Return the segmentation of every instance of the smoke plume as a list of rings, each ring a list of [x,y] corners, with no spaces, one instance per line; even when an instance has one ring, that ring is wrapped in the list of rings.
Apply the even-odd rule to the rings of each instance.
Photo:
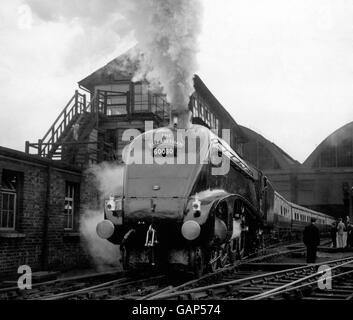
[[[103,212],[99,211],[90,210],[86,210],[84,214],[81,216],[80,225],[80,231],[85,248],[89,254],[92,258],[95,265],[98,271],[103,271],[110,267],[118,267],[119,265],[120,254],[119,253],[119,247],[113,244],[106,240],[102,239],[97,235],[96,231],[96,227],[98,223],[104,219]]]
[[[198,51],[198,36],[200,32],[201,8],[200,0],[156,0],[142,1],[134,0],[134,9],[127,12],[127,18],[131,22],[138,45],[144,55],[145,59],[143,66],[147,69],[145,74],[147,81],[152,82],[158,80],[167,96],[167,98],[174,108],[178,110],[183,110],[187,108],[190,96],[193,91],[193,76],[196,71],[197,67],[196,55]]]
[[[119,266],[120,253],[119,252],[119,246],[113,244],[106,240],[100,238],[96,232],[96,227],[99,222],[104,220],[103,205],[103,201],[100,201],[100,206],[101,210],[87,209],[81,217],[80,224],[80,230],[85,248],[92,258],[98,270],[103,271],[109,267],[115,267]],[[123,167],[112,163],[103,162],[101,164],[92,166],[86,173],[88,175],[93,175],[94,180],[93,182],[95,186],[97,186],[101,199],[102,200],[107,198],[111,195],[121,195],[123,190]]]
[[[101,164],[95,165],[88,169],[88,173],[93,174],[95,179],[95,183],[98,188],[100,195],[102,199],[108,198],[111,195],[122,195],[123,191],[123,185],[124,167],[115,163],[102,162]]]
[[[201,0],[107,0],[103,2],[98,0],[81,0],[69,1],[59,0],[53,1],[25,0],[35,14],[42,20],[59,22],[66,21],[81,24],[83,32],[83,40],[88,35],[92,43],[104,43],[104,39],[111,40],[110,44],[117,47],[119,41],[128,35],[133,34],[136,43],[143,56],[134,75],[134,81],[145,79],[152,84],[158,84],[166,95],[168,100],[175,110],[181,111],[187,109],[189,98],[193,91],[193,77],[197,69],[198,36],[201,30],[201,23],[202,9]],[[97,49],[87,50],[86,54],[95,54],[95,50],[103,50],[96,45]],[[111,45],[103,46],[113,51]],[[119,37],[112,37],[113,32]]]

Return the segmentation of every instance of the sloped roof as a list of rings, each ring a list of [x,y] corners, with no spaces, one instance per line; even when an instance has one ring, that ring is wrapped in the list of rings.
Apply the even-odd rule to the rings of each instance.
[[[236,131],[235,132],[235,133],[237,137],[241,142],[245,142],[247,141],[247,137],[246,136],[242,131],[241,127],[240,126],[218,100],[207,87],[198,75],[195,74],[194,79],[193,77],[194,83],[194,87],[196,91],[201,92],[205,95],[212,104],[213,106],[217,108],[218,111],[223,117],[227,119],[232,123],[233,127],[229,129]]]
[[[95,85],[99,83],[106,83],[111,80],[114,81],[114,79],[125,79],[130,80],[133,76],[138,67],[140,60],[143,55],[135,46],[121,55],[107,63],[106,65],[98,69],[91,74],[86,77],[78,82],[79,85],[91,91],[93,91]]]
[[[353,137],[353,122],[351,122],[336,130],[320,143],[304,162],[303,166],[307,168],[311,168],[312,167],[314,163],[320,155],[327,147],[339,145],[341,141],[348,137]]]
[[[242,130],[247,137],[249,141],[257,141],[263,144],[264,146],[270,153],[278,163],[280,165],[281,169],[288,169],[295,165],[301,165],[298,161],[294,159],[278,146],[265,138],[261,135],[254,131],[246,127],[240,125],[241,130]]]

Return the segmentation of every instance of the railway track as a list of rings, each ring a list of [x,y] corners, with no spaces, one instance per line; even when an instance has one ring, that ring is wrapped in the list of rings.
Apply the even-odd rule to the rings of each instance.
[[[301,278],[285,283],[280,286],[261,293],[250,296],[243,300],[283,299],[292,299],[315,300],[353,300],[353,257],[343,259],[334,261],[325,264],[330,268],[318,269],[316,272],[315,270],[310,274],[306,275],[304,274]]]
[[[125,296],[129,296],[134,294],[141,295],[145,295],[154,291],[159,287],[167,285],[169,279],[164,275],[159,275],[133,280],[127,276],[116,280],[107,282],[77,290],[41,297],[40,300],[97,300],[101,299],[108,300],[124,299]]]
[[[275,252],[263,255],[255,255],[249,256],[245,258],[237,263],[231,266],[227,266],[212,273],[207,274],[197,279],[192,280],[175,287],[165,288],[162,293],[157,292],[144,297],[138,298],[141,300],[150,300],[163,299],[166,295],[178,292],[187,290],[194,289],[216,283],[220,283],[233,280],[234,279],[239,279],[253,275],[257,275],[263,273],[262,271],[248,270],[241,270],[244,265],[254,264],[267,261],[280,256],[295,253],[300,253],[305,251],[305,247],[297,249],[288,249],[281,251],[275,251]]]
[[[188,285],[184,285],[178,288],[174,288],[161,294],[149,297],[150,300],[163,299],[197,300],[206,299],[233,299],[250,300],[273,299],[336,299],[352,299],[353,293],[353,256],[346,258],[292,268],[273,272],[255,271],[250,271],[236,272],[230,277],[225,276],[204,286],[205,283],[195,281],[192,286]],[[318,270],[320,266],[329,266],[332,274],[332,290],[318,288],[318,280],[325,274],[325,270]]]
[[[118,278],[116,277],[121,277],[126,273],[119,271],[114,271],[94,273],[84,275],[61,278],[53,280],[35,283],[32,284],[32,289],[21,290],[16,286],[12,286],[4,287],[0,288],[0,300],[27,299],[32,299],[51,293],[57,293],[64,292],[70,289],[78,289],[82,288],[88,284],[92,285],[111,280]]]
[[[255,263],[258,261],[265,261],[274,257],[294,252],[299,252],[305,249],[288,250],[280,251],[280,248],[273,248],[271,254],[266,254],[270,249],[262,252],[257,256],[249,256],[235,265],[229,266],[219,270],[214,273],[206,275],[199,279],[190,281],[179,281],[180,285],[173,287],[171,282],[166,275],[146,274],[140,274],[139,277],[129,275],[124,272],[112,272],[100,273],[82,276],[58,279],[50,281],[34,284],[31,290],[20,290],[16,287],[4,288],[0,289],[0,299],[10,300],[15,299],[50,300],[69,300],[104,299],[108,300],[129,299],[145,300],[150,299],[173,292],[202,286],[204,284],[217,283],[226,279],[230,280],[236,278],[254,275],[254,271],[240,271],[240,266],[246,263]]]

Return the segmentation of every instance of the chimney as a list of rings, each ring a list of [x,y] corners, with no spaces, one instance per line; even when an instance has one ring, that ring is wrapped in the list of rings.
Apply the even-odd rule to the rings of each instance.
[[[187,129],[191,128],[192,124],[191,118],[192,120],[192,112],[189,110],[187,109],[182,111],[177,110],[173,110],[171,113],[171,117],[170,126],[171,126],[176,129]]]

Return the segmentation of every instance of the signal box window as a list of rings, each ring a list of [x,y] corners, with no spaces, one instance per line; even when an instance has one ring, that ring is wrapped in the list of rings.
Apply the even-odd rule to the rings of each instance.
[[[149,97],[148,92],[148,88],[147,84],[141,83],[136,83],[134,87],[134,111],[137,112],[145,112],[149,111],[149,103],[148,99]]]
[[[13,171],[7,170],[3,170],[2,175],[0,193],[0,205],[1,203],[0,210],[1,208],[0,215],[0,230],[15,230],[16,224],[17,202],[18,198],[19,186],[19,173]]]
[[[64,215],[64,229],[67,230],[73,230],[75,225],[75,217],[77,209],[76,201],[78,194],[78,185],[74,183],[68,182],[66,182],[65,194]]]

